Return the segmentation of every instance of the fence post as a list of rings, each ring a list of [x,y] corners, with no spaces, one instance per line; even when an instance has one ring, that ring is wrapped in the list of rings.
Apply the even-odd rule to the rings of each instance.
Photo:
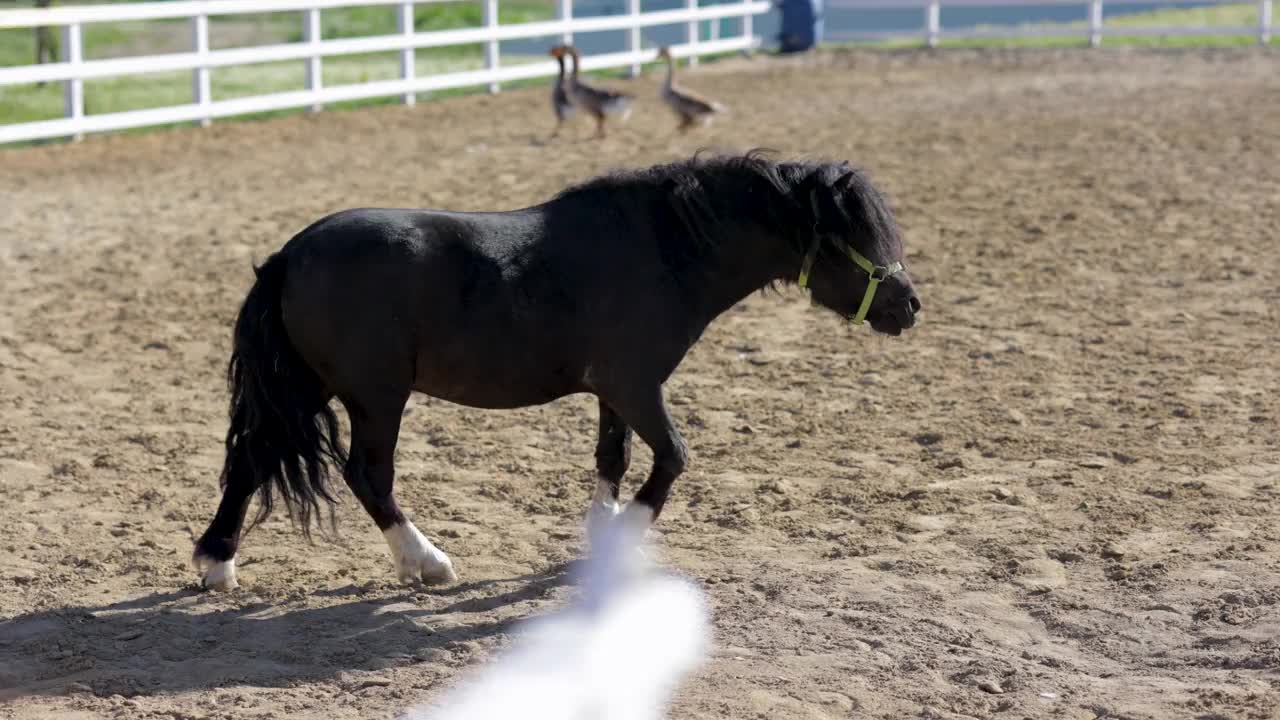
[[[686,24],[685,38],[686,44],[691,45],[691,53],[688,57],[688,64],[691,68],[698,64],[698,51],[696,46],[699,42],[699,24],[697,20],[691,20]],[[685,8],[690,11],[697,11],[699,4],[699,0],[685,0]]]
[[[1088,15],[1088,39],[1090,47],[1100,47],[1102,40],[1103,14],[1103,4],[1102,0],[1090,0]]]
[[[210,71],[207,66],[202,65],[193,69],[192,80],[192,93],[193,101],[200,106],[207,107],[211,102],[211,92]],[[209,53],[209,33],[208,16],[203,14],[191,17],[192,41],[193,51],[203,59]],[[208,127],[211,123],[211,118],[205,114],[197,123],[202,127]]]
[[[935,48],[938,46],[940,35],[940,4],[938,0],[932,0],[926,7],[926,39],[928,47]]]
[[[557,18],[562,21],[569,22],[573,20],[573,0],[558,0],[557,9]],[[573,32],[567,29],[562,34],[562,43],[568,45],[572,44],[573,40]]]
[[[641,44],[641,29],[639,25],[641,12],[641,0],[628,0],[627,4],[630,17],[632,24],[629,30],[629,48],[632,53],[638,53],[642,49]],[[642,65],[639,61],[633,61],[629,69],[629,76],[633,78],[639,76]]]
[[[742,34],[744,38],[750,38],[754,37],[753,17],[751,13],[744,10],[744,14],[742,18]],[[752,0],[743,0],[744,5],[749,4]],[[751,48],[747,48],[747,52],[750,52]]]
[[[64,81],[64,116],[79,121],[84,117],[84,92],[83,81],[78,75],[83,58],[82,29],[78,22],[64,26],[61,51],[64,61],[72,65],[72,70],[78,74]],[[82,140],[84,134],[78,130],[71,135],[73,140]]]
[[[498,0],[484,0],[483,9],[483,23],[491,31],[496,30],[499,24],[499,9]],[[485,46],[485,63],[486,69],[493,71],[500,67],[499,42],[495,39],[490,39]],[[489,82],[488,90],[491,94],[500,92],[500,84],[496,82]]]
[[[1269,44],[1271,40],[1271,31],[1273,19],[1273,4],[1272,0],[1259,0],[1258,5],[1258,13],[1259,21],[1258,33],[1259,43],[1265,45]]]
[[[321,41],[321,17],[319,8],[312,8],[304,11],[304,39],[307,43],[318,46]],[[322,58],[318,53],[318,47],[315,47],[317,53],[306,60],[306,87],[308,91],[317,92],[323,88]],[[310,112],[320,112],[324,106],[317,102],[310,106]]]
[[[406,41],[415,33],[414,2],[410,1],[401,3],[397,10],[397,23],[399,32],[403,35]],[[414,79],[416,72],[416,52],[414,47],[406,47],[401,50],[399,59],[401,80],[408,82]],[[403,104],[413,106],[416,101],[416,94],[412,91],[407,91],[403,97]]]

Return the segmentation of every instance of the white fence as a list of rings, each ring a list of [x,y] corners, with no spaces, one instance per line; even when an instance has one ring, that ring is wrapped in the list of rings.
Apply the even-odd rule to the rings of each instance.
[[[399,96],[411,104],[416,93],[484,85],[496,93],[499,83],[554,75],[558,68],[552,60],[502,67],[499,47],[501,41],[556,36],[567,39],[574,33],[628,30],[627,51],[583,57],[584,70],[627,67],[636,75],[642,63],[654,60],[654,50],[642,48],[641,29],[661,25],[686,24],[685,43],[671,46],[673,56],[688,57],[755,48],[761,43],[752,30],[752,18],[771,9],[768,0],[744,0],[700,7],[697,0],[687,0],[684,9],[642,12],[640,0],[628,0],[626,14],[591,17],[573,17],[573,0],[557,0],[558,20],[503,25],[498,22],[498,0],[478,0],[484,9],[482,26],[418,33],[413,24],[414,6],[446,0],[204,0],[0,10],[0,29],[62,27],[61,62],[0,68],[0,86],[60,81],[64,84],[64,118],[0,126],[0,144],[182,122],[208,123],[216,118],[303,107],[317,110],[326,103]],[[95,60],[85,60],[82,28],[87,23],[188,18],[192,37],[190,52]],[[103,114],[85,114],[84,80],[179,70],[192,70],[192,103],[174,106]],[[303,17],[303,42],[213,50],[209,46],[209,17],[214,16],[300,11]],[[306,62],[306,89],[222,100],[212,98],[209,69],[286,60],[301,60]],[[390,35],[325,40],[321,36],[321,14],[324,9],[360,6],[395,6],[401,32]],[[323,87],[322,58],[384,51],[401,53],[399,79]],[[416,77],[415,49],[484,44],[484,69]],[[700,41],[698,23],[741,17],[741,35]]]
[[[1137,36],[1255,36],[1260,44],[1268,44],[1271,39],[1273,19],[1273,0],[1256,0],[1258,20],[1255,26],[1151,26],[1117,25],[1106,28],[1103,21],[1104,0],[825,0],[826,9],[852,9],[857,10],[917,8],[921,10],[923,23],[920,30],[914,33],[900,30],[838,33],[840,40],[884,40],[920,37],[932,48],[944,39],[1026,38],[1045,37],[1086,37],[1091,46],[1099,47],[1105,34],[1128,37]],[[1082,29],[1062,23],[1003,27],[971,27],[949,30],[942,27],[940,10],[944,7],[978,7],[991,8],[1015,6],[1076,6],[1081,8]],[[1159,6],[1222,4],[1242,4],[1240,0],[1160,0]],[[1118,0],[1115,5],[1134,5]]]
[[[584,57],[584,69],[627,67],[636,75],[641,63],[653,60],[653,51],[642,48],[642,29],[663,25],[685,24],[685,42],[671,48],[678,58],[759,47],[760,39],[753,34],[753,17],[769,11],[776,0],[732,0],[727,4],[700,6],[698,0],[685,0],[683,9],[642,12],[641,0],[626,0],[626,14],[575,18],[573,0],[555,0],[557,20],[504,25],[498,22],[498,0],[481,0],[484,21],[477,27],[417,33],[413,24],[415,6],[444,0],[202,0],[57,7],[44,9],[0,10],[0,29],[50,27],[62,28],[61,62],[0,68],[0,86],[61,81],[64,87],[64,118],[0,126],[0,144],[180,122],[208,123],[217,118],[302,107],[318,110],[326,103],[398,96],[411,105],[416,93],[483,85],[496,93],[499,83],[554,75],[557,67],[551,60],[502,67],[499,42],[553,36],[569,41],[575,32],[627,31],[627,50]],[[1081,36],[1097,47],[1106,33],[1126,36],[1249,35],[1266,44],[1271,40],[1273,0],[1257,0],[1257,26],[1161,27],[1103,26],[1103,0],[825,0],[826,9],[920,9],[922,20],[921,30],[840,33],[840,38],[865,40],[918,37],[932,47],[944,39]],[[96,79],[184,69],[192,72],[192,102],[183,105],[103,114],[85,114],[84,81]],[[95,60],[85,60],[82,29],[85,24],[160,19],[189,19],[192,45],[189,52]],[[303,14],[303,41],[294,43],[210,50],[209,17],[289,11]],[[210,69],[287,60],[306,62],[306,87],[302,90],[220,100],[212,98]],[[1081,9],[1082,28],[1060,25],[943,29],[941,19],[943,7],[1074,5]],[[328,8],[389,5],[397,9],[399,32],[390,35],[325,40],[321,36],[321,13]],[[322,58],[384,51],[400,53],[399,78],[327,87],[322,82]],[[469,44],[484,45],[484,68],[417,77],[415,50]],[[719,20],[741,18],[741,35],[724,38],[719,36]],[[714,30],[710,40],[699,39],[698,25],[710,21]],[[1161,5],[1203,4],[1203,0],[1161,0]]]

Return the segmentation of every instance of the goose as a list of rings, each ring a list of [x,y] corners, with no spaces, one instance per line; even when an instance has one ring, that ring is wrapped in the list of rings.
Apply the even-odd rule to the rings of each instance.
[[[661,92],[662,99],[676,114],[680,118],[679,130],[683,132],[696,124],[707,124],[714,114],[724,112],[726,108],[719,103],[705,98],[687,89],[675,85],[675,62],[668,47],[664,46],[659,50],[658,59],[665,59],[667,66],[667,76]]]
[[[579,76],[580,64],[580,53],[575,46],[562,46],[572,56],[573,62],[568,88],[568,96],[575,105],[583,108],[596,119],[597,127],[596,138],[605,138],[604,124],[607,115],[619,115],[624,122],[629,116],[635,97],[629,94],[597,87],[580,80]]]

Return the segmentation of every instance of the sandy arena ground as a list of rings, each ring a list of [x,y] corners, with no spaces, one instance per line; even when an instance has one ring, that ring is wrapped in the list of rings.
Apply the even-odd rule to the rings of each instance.
[[[908,260],[926,303],[922,326],[898,340],[881,339],[812,308],[800,292],[750,298],[716,323],[667,386],[693,460],[656,532],[659,557],[707,586],[717,626],[714,660],[678,693],[673,718],[1280,718],[1280,329],[1280,56],[1260,51],[1069,52],[828,53],[800,59],[735,59],[689,72],[685,81],[733,108],[714,130],[679,138],[655,95],[659,76],[612,83],[641,93],[643,105],[605,141],[542,142],[552,122],[545,87],[398,107],[102,138],[78,144],[0,152],[0,718],[380,718],[432,697],[510,642],[512,621],[552,611],[572,595],[563,569],[582,552],[580,520],[592,488],[595,402],[583,396],[520,412],[480,412],[417,397],[406,416],[399,456],[401,502],[454,559],[463,582],[440,590],[398,587],[381,536],[350,497],[340,509],[341,540],[309,546],[279,517],[249,536],[242,551],[241,591],[202,595],[187,561],[216,504],[230,322],[252,278],[248,267],[322,213],[359,204],[496,210],[528,204],[600,171],[686,156],[702,145],[733,150],[759,145],[859,162],[891,193],[908,237]],[[638,451],[629,487],[648,469],[648,450]]]

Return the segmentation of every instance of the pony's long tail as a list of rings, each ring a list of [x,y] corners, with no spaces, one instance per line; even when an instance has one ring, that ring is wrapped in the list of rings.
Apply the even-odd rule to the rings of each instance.
[[[319,521],[320,501],[335,502],[328,486],[331,463],[340,468],[346,463],[346,452],[340,442],[337,415],[327,404],[330,397],[319,378],[292,346],[282,319],[281,297],[287,270],[287,257],[278,252],[254,270],[257,278],[243,304],[234,328],[233,348],[228,369],[230,393],[230,425],[225,439],[226,458],[221,478],[222,485],[252,482],[259,494],[259,510],[250,527],[269,517],[276,493],[307,536],[313,518]]]

